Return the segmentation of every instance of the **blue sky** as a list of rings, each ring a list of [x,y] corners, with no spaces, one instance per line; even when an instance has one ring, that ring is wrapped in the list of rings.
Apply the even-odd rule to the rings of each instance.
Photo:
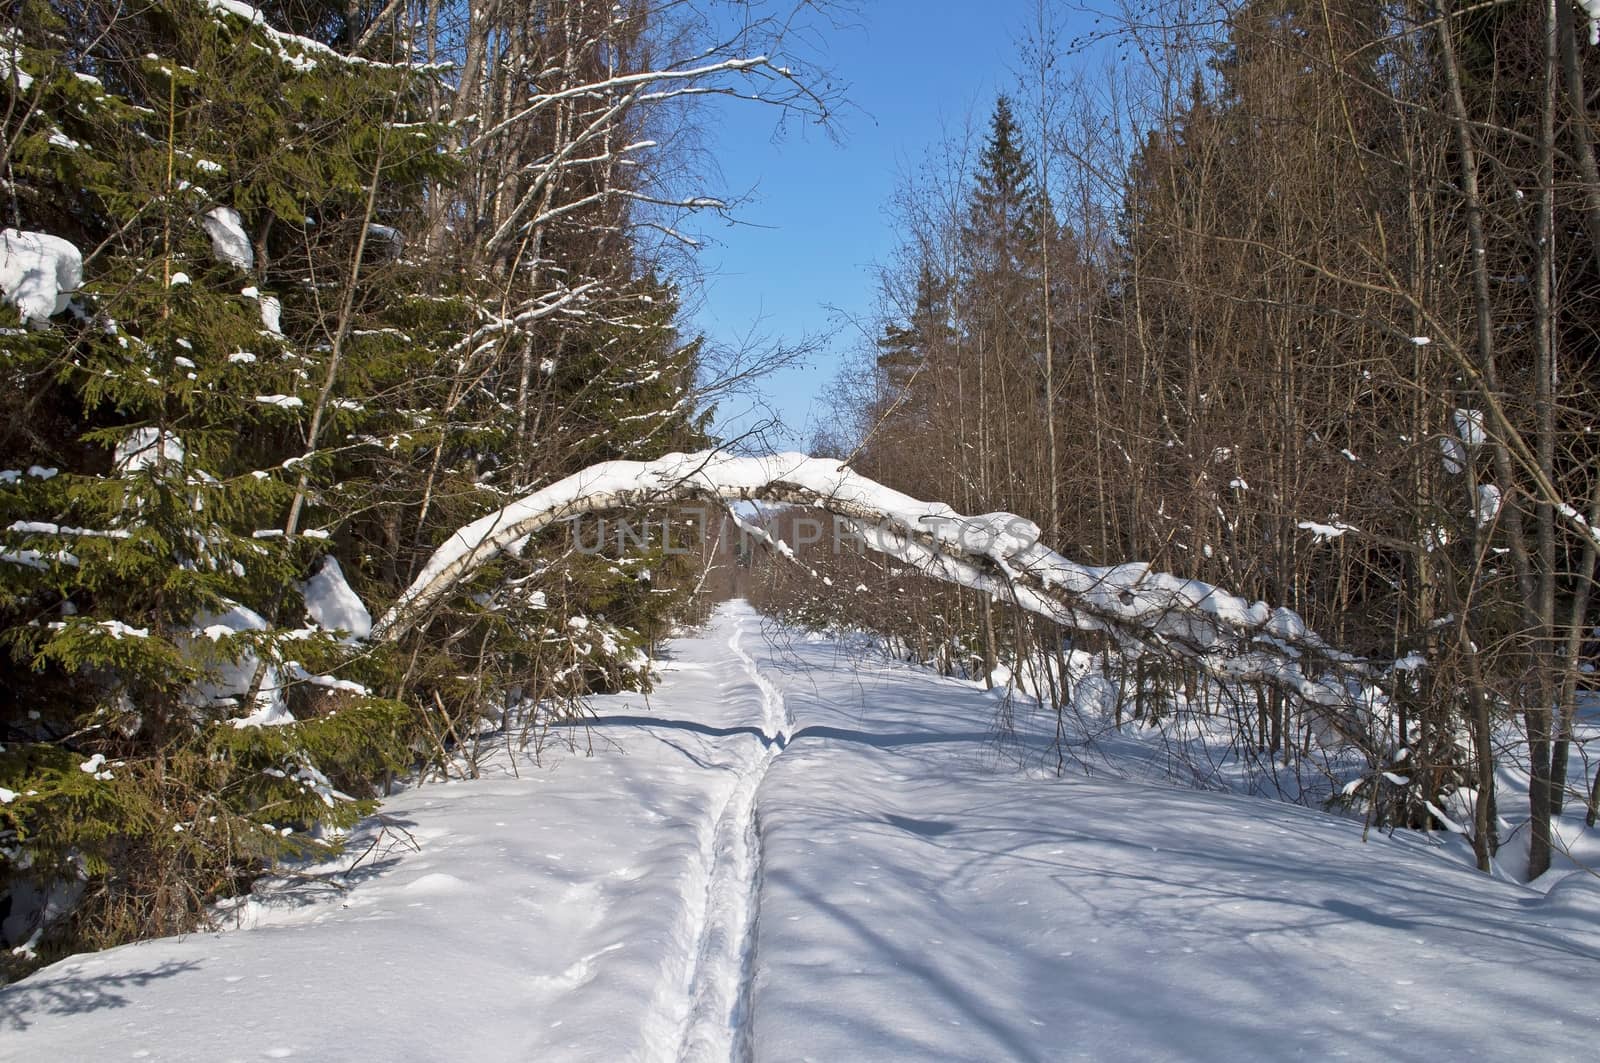
[[[700,230],[712,243],[701,255],[707,278],[693,324],[715,341],[730,343],[752,333],[782,341],[830,333],[824,350],[805,366],[773,375],[761,384],[764,402],[788,427],[768,440],[773,445],[804,447],[811,423],[830,417],[819,395],[834,375],[840,355],[867,342],[852,319],[870,325],[875,305],[875,263],[887,261],[898,241],[885,212],[900,176],[972,111],[984,122],[998,93],[1012,87],[1019,41],[1035,17],[1035,0],[863,0],[850,26],[826,33],[824,63],[847,88],[849,104],[838,119],[839,144],[819,130],[793,128],[775,143],[773,110],[756,106],[720,107],[709,141],[729,193],[753,192],[732,226],[713,218]],[[719,407],[717,422],[723,434],[736,434],[769,416],[749,400],[735,398]],[[1084,15],[1060,13],[1057,22],[1083,21]]]

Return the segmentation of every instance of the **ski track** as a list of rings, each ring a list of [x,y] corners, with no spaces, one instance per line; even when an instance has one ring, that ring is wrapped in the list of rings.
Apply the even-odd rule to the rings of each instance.
[[[761,752],[739,768],[738,778],[703,843],[704,893],[695,922],[695,944],[681,1022],[671,1063],[750,1063],[753,1057],[753,986],[756,970],[755,956],[763,866],[758,798],[760,787],[774,761],[787,746],[793,722],[780,689],[764,675],[754,657],[742,645],[750,618],[741,618],[727,645],[741,669],[735,685],[753,685],[760,697]]]

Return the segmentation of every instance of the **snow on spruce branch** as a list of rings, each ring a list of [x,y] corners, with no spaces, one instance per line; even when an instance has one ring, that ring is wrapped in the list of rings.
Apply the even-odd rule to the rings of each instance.
[[[342,53],[317,40],[278,30],[270,25],[265,15],[257,8],[240,0],[200,0],[219,20],[228,15],[246,22],[273,44],[278,58],[298,72],[308,72],[316,68],[320,60],[336,65],[369,67],[385,69],[429,69],[424,64],[410,63],[388,63]]]
[[[72,294],[83,283],[83,261],[80,251],[69,241],[50,234],[6,228],[0,231],[0,294],[17,309],[24,322],[37,326],[47,325],[50,318],[66,309]]]
[[[600,281],[589,280],[570,288],[556,290],[545,293],[530,306],[507,318],[494,318],[451,346],[449,352],[452,356],[468,352],[468,362],[475,355],[484,351],[484,342],[516,328],[530,324],[585,301],[599,288]]]

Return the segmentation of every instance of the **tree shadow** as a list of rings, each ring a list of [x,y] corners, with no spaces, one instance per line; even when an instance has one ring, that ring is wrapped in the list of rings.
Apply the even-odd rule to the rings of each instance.
[[[121,1008],[131,1003],[119,990],[146,986],[155,980],[170,978],[201,967],[200,961],[169,961],[151,970],[93,976],[65,975],[54,977],[35,977],[0,990],[0,1029],[25,1030],[30,1026],[29,1015],[42,1014],[73,1015],[106,1008]]]
[[[256,880],[249,893],[238,899],[242,913],[244,902],[251,902],[263,909],[275,912],[293,911],[325,904],[346,895],[357,886],[383,875],[397,866],[406,854],[420,852],[421,844],[412,833],[415,821],[388,814],[380,814],[368,820],[347,840],[342,853],[302,865],[286,864]],[[226,913],[221,922],[229,922]]]
[[[1319,902],[1322,908],[1344,918],[1384,928],[1398,930],[1415,930],[1420,924],[1404,916],[1382,913],[1356,903],[1340,899],[1326,899]]]
[[[993,740],[995,736],[991,731],[952,732],[948,731],[893,731],[873,732],[821,724],[811,724],[797,729],[790,737],[791,743],[805,739],[822,739],[883,749],[932,745],[983,745]]]
[[[728,737],[747,735],[756,738],[766,744],[774,740],[758,727],[751,725],[725,727],[709,725],[695,721],[644,715],[620,714],[606,714],[579,721],[555,725],[578,728],[640,727],[687,731],[710,737]]]
[[[916,835],[927,838],[931,838],[946,834],[956,829],[956,824],[948,821],[918,819],[884,812],[883,819],[887,824]]]
[[[715,726],[692,720],[630,714],[608,714],[561,726],[594,728],[633,727],[685,731],[713,738],[749,736],[766,745],[776,744],[781,748],[803,739],[828,740],[883,749],[929,745],[986,744],[995,738],[992,731],[973,731],[958,733],[935,731],[872,732],[821,724],[803,726],[786,737],[770,735],[755,725]]]

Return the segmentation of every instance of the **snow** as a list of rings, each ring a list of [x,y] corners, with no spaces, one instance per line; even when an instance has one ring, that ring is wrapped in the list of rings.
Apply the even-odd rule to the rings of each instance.
[[[0,293],[16,308],[25,322],[43,325],[52,316],[66,310],[71,294],[83,283],[83,265],[80,251],[67,240],[48,234],[7,228],[0,231]]]
[[[953,541],[965,551],[982,554],[1015,555],[1040,543],[1041,531],[1037,524],[1009,513],[999,512],[970,517],[929,515],[923,519],[928,524],[940,524],[947,520],[952,524]]]
[[[76,567],[79,563],[79,559],[71,553],[63,550],[47,553],[33,549],[11,550],[0,550],[0,561],[44,571],[48,570],[50,560]]]
[[[1560,514],[1596,543],[1600,545],[1600,528],[1590,524],[1587,518],[1575,508],[1567,503],[1561,503],[1556,508]]]
[[[1452,417],[1457,436],[1469,447],[1474,449],[1486,443],[1487,435],[1484,426],[1484,416],[1481,410],[1459,408],[1454,410]]]
[[[1427,664],[1426,658],[1418,652],[1412,652],[1394,662],[1393,669],[1400,672],[1413,672],[1425,668]]]
[[[226,1058],[584,1060],[1280,1060],[1294,1058],[1510,1058],[1531,1044],[1549,1061],[1590,1059],[1600,1010],[1591,981],[1600,950],[1600,890],[1582,876],[1561,877],[1547,895],[1462,867],[1460,838],[1363,835],[1363,823],[1264,800],[1121,780],[1113,757],[1092,778],[1043,774],[1036,732],[1052,725],[1017,706],[1018,740],[993,742],[1000,699],[972,684],[907,670],[829,640],[766,628],[747,605],[727,604],[700,635],[673,642],[655,693],[595,699],[594,716],[551,739],[537,759],[494,742],[475,781],[410,787],[354,835],[343,862],[278,880],[233,911],[246,930],[168,939],[65,959],[0,992],[0,1060],[155,1058],[177,1062]]]
[[[1475,515],[1479,526],[1483,526],[1493,521],[1500,511],[1502,500],[1502,494],[1498,486],[1491,484],[1480,484],[1476,490],[1477,498],[1475,508]]]
[[[1441,436],[1439,440],[1442,454],[1442,460],[1445,471],[1451,475],[1456,475],[1461,473],[1465,467],[1466,451],[1459,439],[1451,436]]]
[[[7,28],[0,31],[0,81],[11,82],[14,78],[17,91],[26,92],[33,83],[33,77],[25,71],[21,70],[19,64],[21,57],[20,43],[14,30]]]
[[[371,693],[368,687],[353,681],[341,679],[331,676],[311,673],[297,662],[287,661],[285,667],[292,677],[299,681],[338,692],[345,692],[365,696]]]
[[[291,66],[296,72],[308,72],[316,68],[316,62],[306,57],[304,52],[323,53],[336,57],[336,53],[319,42],[279,31],[269,25],[265,16],[253,6],[234,0],[205,0],[212,12],[231,14],[252,24],[275,45],[279,58]],[[293,45],[297,51],[291,53],[285,45]]]
[[[1541,919],[1553,921],[1553,925],[1566,926],[1576,930],[1591,930],[1600,924],[1600,878],[1587,868],[1562,874],[1545,896],[1539,912]]]
[[[103,754],[95,753],[87,760],[78,765],[80,771],[99,781],[108,781],[113,779],[114,775],[107,763],[107,759]]]
[[[202,225],[212,241],[213,254],[221,261],[246,271],[252,270],[254,263],[253,246],[244,230],[240,213],[231,207],[220,206],[211,209],[202,218]]]
[[[1301,521],[1296,524],[1299,529],[1311,532],[1315,542],[1329,541],[1342,536],[1347,532],[1355,530],[1352,526],[1338,522],[1327,524],[1311,521]]]
[[[22,521],[18,520],[8,526],[7,530],[20,534],[58,535],[123,539],[129,538],[131,533],[124,529],[115,529],[105,530],[59,525],[53,522],[33,521]]]
[[[303,407],[304,403],[302,399],[297,396],[293,396],[281,394],[255,395],[255,401],[262,404],[289,409]]]
[[[263,294],[257,296],[261,320],[264,328],[273,335],[282,336],[280,320],[281,314],[281,302],[277,297]]]
[[[262,294],[258,287],[251,285],[241,289],[239,296],[257,301],[259,315],[265,330],[275,336],[282,336],[280,323],[281,311],[281,301],[275,296]],[[241,359],[236,356],[230,356],[230,360],[254,361],[256,357],[248,352],[240,352],[248,357]]]
[[[152,427],[142,427],[133,430],[114,450],[114,465],[117,472],[124,475],[135,473],[154,466],[161,461],[181,463],[186,455],[182,441],[175,434]]]
[[[1589,18],[1590,38],[1590,45],[1600,45],[1600,0],[1578,0],[1579,5]]]
[[[319,60],[310,58],[313,54],[322,61],[344,66],[369,67],[384,69],[407,67],[414,70],[443,69],[422,64],[388,63],[342,53],[314,39],[281,31],[271,26],[266,16],[255,7],[240,0],[203,0],[215,15],[230,15],[244,20],[250,24],[271,43],[278,58],[298,74],[316,69]]]
[[[194,685],[190,695],[202,706],[242,702],[248,695],[260,666],[260,658],[252,649],[225,651],[224,659],[207,658],[208,677]],[[269,662],[262,671],[262,679],[253,704],[247,707],[244,715],[231,721],[236,728],[286,725],[295,722],[282,697],[282,680],[276,666]],[[270,627],[262,616],[245,606],[234,604],[223,613],[203,613],[196,616],[191,625],[196,639],[189,641],[193,646],[200,637],[216,643],[240,634],[268,631]]]
[[[364,639],[370,634],[372,623],[370,613],[348,583],[336,558],[328,555],[315,573],[301,588],[308,615],[317,626],[330,631],[343,631],[357,639]]]

